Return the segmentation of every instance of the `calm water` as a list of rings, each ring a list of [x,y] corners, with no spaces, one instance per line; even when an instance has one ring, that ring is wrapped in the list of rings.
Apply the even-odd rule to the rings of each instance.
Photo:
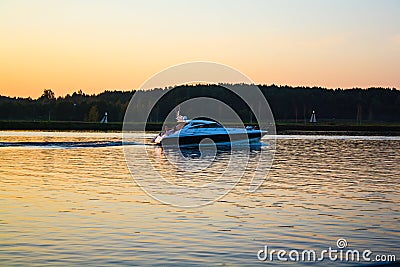
[[[350,248],[359,250],[370,249],[375,253],[394,254],[400,260],[400,137],[365,137],[281,136],[277,141],[275,159],[267,181],[254,193],[248,193],[248,179],[244,178],[234,189],[221,200],[211,205],[188,209],[161,204],[144,193],[133,180],[126,165],[120,135],[116,133],[55,133],[33,132],[0,132],[0,266],[23,265],[56,265],[60,266],[87,265],[105,266],[124,265],[180,265],[229,266],[281,264],[281,262],[261,262],[257,260],[257,251],[267,246],[273,249],[312,249],[319,251],[331,247],[335,248],[337,238],[346,238]],[[162,162],[163,151],[158,151],[154,147],[154,153],[149,153],[151,160]],[[132,142],[131,152],[137,147],[137,164],[141,164],[142,150]],[[218,164],[224,164],[226,152],[217,155]],[[214,173],[203,173],[204,180]],[[147,172],[137,174],[145,180]],[[138,170],[143,170],[145,166],[138,166]],[[162,171],[174,173],[162,167]]]

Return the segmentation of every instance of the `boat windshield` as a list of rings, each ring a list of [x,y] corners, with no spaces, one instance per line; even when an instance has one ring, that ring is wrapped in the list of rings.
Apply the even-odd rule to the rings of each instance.
[[[182,129],[187,123],[185,122],[181,122],[179,123],[174,127],[175,131],[178,131]]]
[[[159,134],[165,134],[167,136],[172,134],[182,129],[187,123],[185,122],[181,122],[179,123],[171,129],[170,129],[166,126],[164,131]]]
[[[195,122],[191,123],[189,128],[222,128],[222,125],[216,122],[207,123],[199,122]]]

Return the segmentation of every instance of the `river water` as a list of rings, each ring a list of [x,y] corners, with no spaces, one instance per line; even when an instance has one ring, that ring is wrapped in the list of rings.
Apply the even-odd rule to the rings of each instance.
[[[181,208],[161,203],[145,193],[133,179],[126,165],[120,133],[48,132],[0,132],[0,266],[81,266],[141,266],[156,265],[187,266],[191,265],[210,266],[279,265],[284,262],[276,260],[264,262],[258,260],[257,252],[266,246],[270,249],[321,251],[330,247],[337,249],[336,241],[340,238],[347,240],[347,248],[372,251],[374,255],[394,255],[400,260],[400,137],[288,136],[278,136],[274,162],[266,180],[256,192],[249,192],[245,180],[240,182],[223,198],[208,205],[195,208]],[[142,150],[140,140],[132,143],[130,152],[137,156],[137,175],[146,180],[146,166],[141,166]],[[164,152],[151,148],[155,151],[146,155],[157,161]],[[330,265],[358,265],[354,262],[331,261]],[[223,162],[225,153],[221,153],[215,160]],[[216,173],[212,173],[203,172],[204,179]],[[309,262],[297,262],[293,264],[309,265]],[[327,265],[326,260],[315,265]]]

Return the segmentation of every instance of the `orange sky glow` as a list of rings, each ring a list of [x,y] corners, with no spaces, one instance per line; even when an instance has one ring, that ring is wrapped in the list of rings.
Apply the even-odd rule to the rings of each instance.
[[[317,1],[313,0],[297,1],[278,0],[190,1],[40,1],[1,1],[0,6],[0,95],[28,97],[39,97],[44,88],[52,88],[58,97],[82,89],[86,94],[99,93],[105,90],[129,90],[136,89],[154,74],[173,65],[193,61],[209,61],[228,65],[242,72],[257,83],[299,86],[321,86],[331,88],[343,88],[379,86],[400,88],[400,16],[400,2],[393,0],[371,1],[357,0]]]

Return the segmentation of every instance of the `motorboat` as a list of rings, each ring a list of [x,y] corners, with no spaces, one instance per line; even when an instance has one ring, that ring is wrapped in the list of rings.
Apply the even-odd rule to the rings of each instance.
[[[238,128],[227,128],[218,123],[217,121],[205,118],[199,118],[188,120],[186,116],[179,115],[179,110],[176,117],[177,121],[177,125],[171,129],[167,128],[152,139],[151,143],[156,145],[169,146],[186,146],[203,144],[205,145],[210,144],[223,145],[246,144],[250,144],[259,143],[261,138],[268,132],[256,128],[256,127],[249,126]]]

